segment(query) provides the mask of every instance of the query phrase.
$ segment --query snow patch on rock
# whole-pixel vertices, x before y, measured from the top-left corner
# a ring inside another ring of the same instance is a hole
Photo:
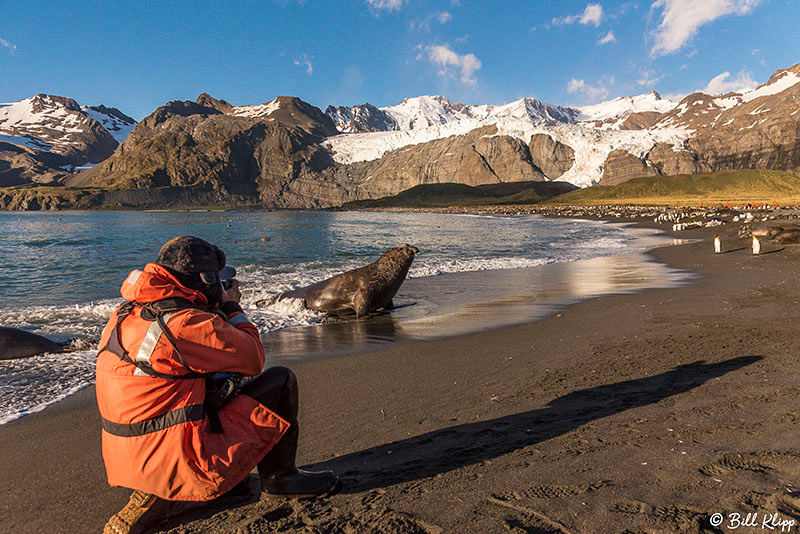
[[[112,136],[121,145],[128,137],[133,130],[137,123],[133,120],[129,121],[120,117],[98,111],[89,106],[82,106],[81,110],[87,116],[100,123]]]
[[[741,99],[744,102],[749,102],[759,97],[774,95],[792,87],[800,82],[800,75],[791,71],[786,71],[776,76],[776,79],[752,90],[742,94]]]
[[[241,106],[237,106],[232,109],[231,114],[244,117],[257,118],[264,117],[269,115],[280,109],[280,103],[277,98],[273,100],[259,105]]]

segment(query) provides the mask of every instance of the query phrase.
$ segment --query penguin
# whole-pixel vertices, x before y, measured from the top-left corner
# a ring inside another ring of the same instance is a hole
[[[719,234],[715,234],[714,237],[714,246],[715,254],[721,254],[721,243]]]
[[[761,251],[761,247],[760,242],[756,236],[751,233],[752,239],[752,254],[755,255],[759,255]]]

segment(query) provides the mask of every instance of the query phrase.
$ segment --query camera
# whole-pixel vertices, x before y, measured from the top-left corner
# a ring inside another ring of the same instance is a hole
[[[218,279],[221,284],[226,291],[231,289],[234,279],[236,275],[236,271],[233,267],[225,266],[218,274]]]

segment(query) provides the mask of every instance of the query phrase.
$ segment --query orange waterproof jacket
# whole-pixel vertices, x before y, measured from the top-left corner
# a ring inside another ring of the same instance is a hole
[[[218,413],[223,433],[211,433],[209,418],[204,411],[205,381],[203,377],[179,379],[154,376],[123,360],[108,348],[112,333],[131,360],[146,363],[155,373],[193,376],[180,362],[175,350],[157,322],[142,317],[143,308],[136,305],[117,327],[119,308],[114,312],[102,335],[96,369],[96,389],[98,405],[103,424],[102,451],[110,485],[140,490],[171,500],[203,501],[215,498],[238,484],[279,440],[290,424],[245,394],[232,397]],[[184,362],[195,373],[231,372],[251,376],[262,372],[264,355],[258,331],[240,311],[231,313],[227,321],[218,314],[202,309],[191,308],[176,311],[163,317]],[[177,297],[201,306],[209,303],[203,293],[183,287],[165,268],[149,263],[144,269],[132,271],[121,287],[124,300],[143,304]]]

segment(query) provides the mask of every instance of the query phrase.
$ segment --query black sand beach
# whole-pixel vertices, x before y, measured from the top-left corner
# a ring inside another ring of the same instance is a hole
[[[799,248],[765,244],[766,255],[751,257],[747,240],[723,234],[729,253],[712,255],[711,228],[680,233],[699,242],[653,250],[656,260],[702,275],[689,286],[604,297],[575,304],[541,321],[442,339],[393,345],[367,352],[295,363],[301,387],[301,463],[335,469],[345,484],[341,494],[316,502],[252,502],[232,509],[213,508],[169,526],[175,532],[722,532],[708,523],[712,513],[744,513],[777,514],[783,519],[800,519],[800,449],[796,449],[796,422],[800,415],[800,365],[796,356]],[[127,499],[128,490],[107,487],[99,450],[100,434],[92,387],[51,408],[0,427],[0,486],[4,497],[0,515],[0,532],[96,532]]]

